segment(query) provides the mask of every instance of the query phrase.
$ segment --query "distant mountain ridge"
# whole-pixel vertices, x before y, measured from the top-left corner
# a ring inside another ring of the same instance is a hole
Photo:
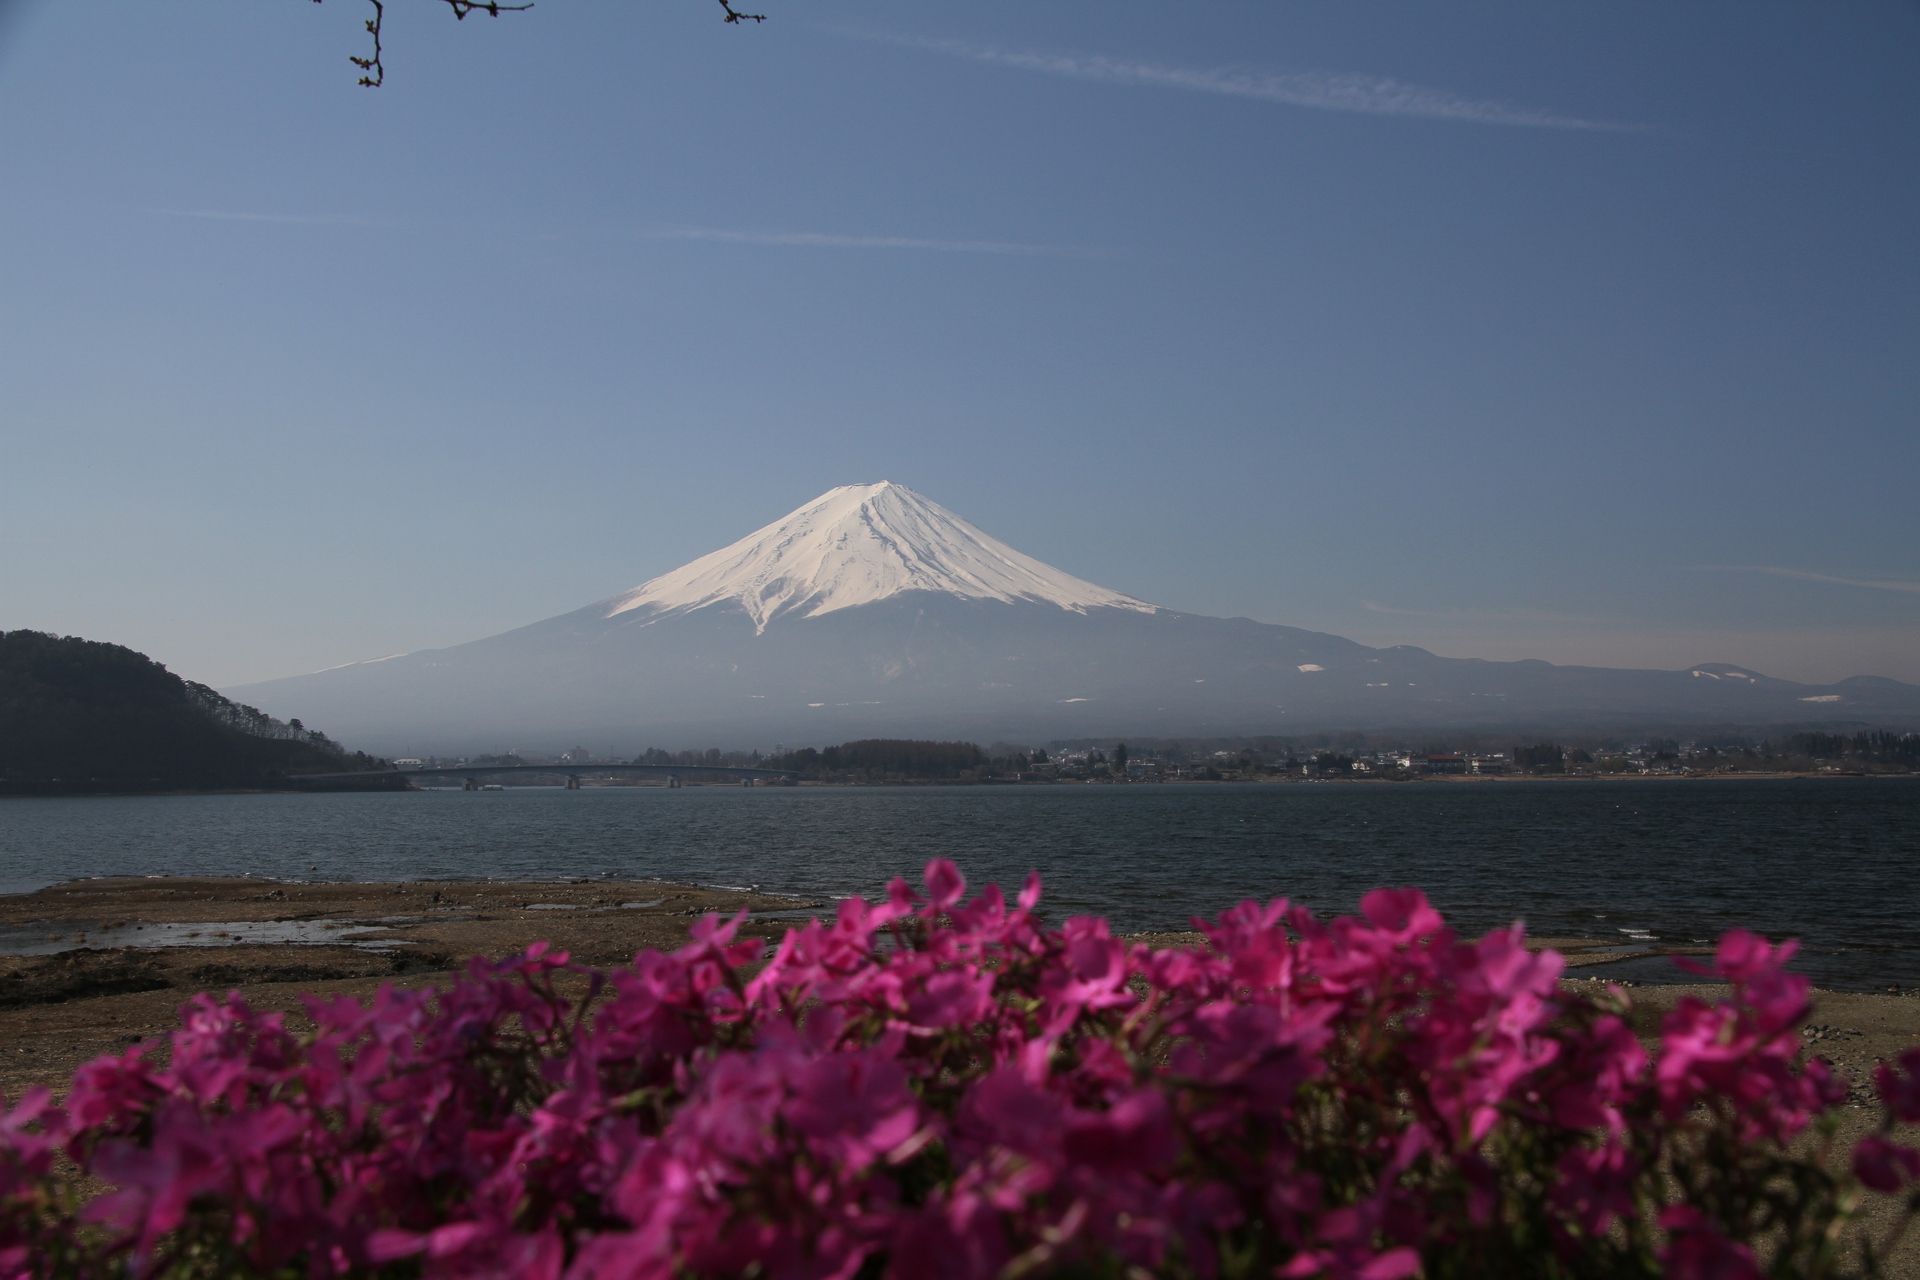
[[[1387,728],[1602,727],[1654,721],[1752,724],[1814,722],[1920,723],[1920,687],[1872,676],[1810,687],[1719,662],[1672,672],[1442,658],[1409,645],[1377,650],[1337,636],[1253,621],[1179,613],[1087,582],[1014,550],[905,486],[882,482],[839,487],[730,546],[594,605],[486,639],[242,687],[230,692],[276,713],[323,721],[353,743],[386,753],[560,747],[587,740],[612,746],[813,743],[864,737],[956,737],[1036,741],[1097,735],[1214,736]]]

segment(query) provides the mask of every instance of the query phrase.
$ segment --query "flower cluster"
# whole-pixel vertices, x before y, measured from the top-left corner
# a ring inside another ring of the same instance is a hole
[[[1618,989],[1590,999],[1562,989],[1560,956],[1527,948],[1520,926],[1464,942],[1416,891],[1371,892],[1357,917],[1323,922],[1283,901],[1241,904],[1204,926],[1206,947],[1155,950],[1118,939],[1095,917],[1043,927],[1034,877],[1012,905],[992,886],[968,902],[956,867],[932,862],[921,895],[895,880],[885,902],[844,901],[836,918],[789,931],[773,953],[710,915],[683,949],[601,973],[539,946],[503,964],[476,960],[450,990],[306,1001],[312,1030],[207,994],[187,1005],[164,1066],[139,1046],[82,1067],[61,1109],[36,1091],[0,1120],[0,1275],[525,1277],[529,1280],[641,1280],[758,1274],[773,1280],[1159,1275],[1370,1280],[1471,1275],[1743,1277],[1840,1274],[1876,1265],[1873,1242],[1842,1230],[1867,1189],[1915,1201],[1920,1154],[1896,1141],[1894,1124],[1920,1120],[1920,1049],[1880,1073],[1888,1121],[1854,1150],[1851,1172],[1809,1145],[1846,1089],[1822,1063],[1800,1057],[1808,984],[1782,968],[1792,949],[1735,932],[1719,948],[1725,1002],[1683,1001],[1648,1055]]]

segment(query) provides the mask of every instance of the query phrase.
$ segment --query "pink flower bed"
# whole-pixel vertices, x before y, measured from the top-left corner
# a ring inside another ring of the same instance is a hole
[[[1560,990],[1561,957],[1527,950],[1519,926],[1462,942],[1417,891],[1371,892],[1359,917],[1322,922],[1283,901],[1241,904],[1205,927],[1209,948],[1157,950],[1121,942],[1095,917],[1042,928],[1034,877],[1011,908],[993,886],[968,903],[955,866],[932,862],[923,897],[896,880],[885,903],[843,902],[836,918],[789,932],[772,955],[710,916],[683,950],[601,973],[540,947],[504,964],[476,961],[450,990],[307,1002],[316,1030],[298,1036],[238,999],[201,995],[186,1007],[165,1069],[138,1047],[81,1068],[62,1109],[36,1090],[0,1121],[0,1276],[401,1276],[629,1280],[754,1275],[780,1280],[1026,1276],[1611,1276],[1867,1275],[1876,1242],[1839,1232],[1868,1196],[1900,1196],[1913,1216],[1920,1154],[1894,1140],[1895,1123],[1920,1120],[1920,1049],[1879,1074],[1886,1116],[1840,1172],[1800,1135],[1828,1131],[1846,1085],[1800,1048],[1809,984],[1781,967],[1794,948],[1733,932],[1718,949],[1729,1000],[1680,1004],[1651,1058],[1629,1027],[1620,991],[1592,999]]]

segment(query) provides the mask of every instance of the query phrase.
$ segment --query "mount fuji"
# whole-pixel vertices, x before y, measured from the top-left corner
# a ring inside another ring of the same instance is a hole
[[[1920,718],[1920,687],[1871,676],[1811,687],[1716,662],[1674,673],[1442,658],[1412,646],[1377,649],[1319,631],[1178,612],[1090,583],[1023,554],[909,488],[885,481],[836,488],[740,541],[599,603],[492,637],[225,691],[280,717],[298,716],[356,747],[389,753],[562,748],[578,743],[681,747],[827,743],[866,736],[1028,741],[1105,736],[1221,736],[1359,728],[1623,727],[1653,723],[1910,722]]]
[[[606,618],[642,610],[636,621],[649,625],[711,607],[736,609],[751,618],[757,636],[779,617],[808,619],[922,592],[974,600],[1041,604],[1084,615],[1095,608],[1157,613],[1157,607],[1075,578],[999,542],[948,510],[899,484],[883,482],[839,487],[742,540],[603,603]]]

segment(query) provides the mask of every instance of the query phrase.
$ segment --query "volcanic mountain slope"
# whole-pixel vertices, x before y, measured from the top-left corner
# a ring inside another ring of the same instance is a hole
[[[905,486],[884,482],[840,487],[738,542],[603,602],[487,639],[243,687],[233,695],[277,713],[328,723],[355,745],[391,752],[556,749],[581,741],[618,747],[807,743],[878,735],[1028,740],[1101,735],[1210,736],[1349,728],[1714,722],[1907,721],[1920,717],[1920,687],[1867,676],[1816,688],[1718,663],[1669,673],[1442,658],[1408,645],[1378,650],[1324,632],[1176,612],[1094,585],[1022,554]]]
[[[902,485],[882,482],[837,488],[744,539],[590,609],[603,609],[606,619],[633,612],[648,625],[715,606],[736,608],[752,618],[757,636],[778,618],[809,619],[922,591],[967,600],[1044,604],[1080,614],[1103,607],[1154,614],[1156,607],[1071,576],[1019,552]]]

